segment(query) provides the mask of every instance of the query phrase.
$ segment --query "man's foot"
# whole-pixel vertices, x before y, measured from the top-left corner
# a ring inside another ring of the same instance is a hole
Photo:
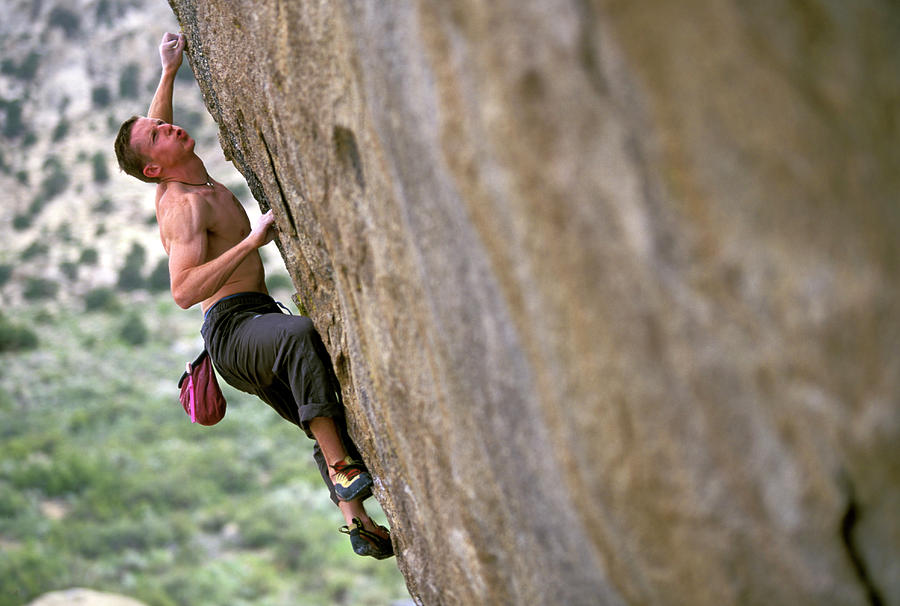
[[[370,495],[373,482],[371,476],[363,462],[352,460],[348,455],[344,460],[330,466],[334,471],[331,477],[338,499],[345,501],[350,501]]]
[[[349,535],[355,553],[362,556],[370,556],[380,560],[394,555],[389,530],[373,523],[374,531],[367,530],[359,518],[352,518],[353,528],[346,526],[339,527],[340,532]]]

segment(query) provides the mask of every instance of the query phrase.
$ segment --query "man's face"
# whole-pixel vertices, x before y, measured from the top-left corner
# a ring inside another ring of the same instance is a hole
[[[133,125],[131,133],[131,145],[152,163],[158,164],[164,167],[178,164],[182,158],[193,153],[195,141],[181,128],[157,119],[139,118]]]

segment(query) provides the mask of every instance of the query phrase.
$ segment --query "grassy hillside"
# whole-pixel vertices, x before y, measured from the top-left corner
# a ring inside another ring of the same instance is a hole
[[[4,315],[2,335],[10,335],[10,325],[32,331],[38,344],[32,349],[2,353],[0,365],[0,606],[18,606],[46,591],[80,585],[130,595],[156,606],[343,604],[388,604],[405,595],[405,587],[393,560],[378,562],[353,555],[346,537],[336,532],[342,517],[329,500],[311,458],[311,442],[262,403],[225,387],[230,411],[215,428],[192,425],[178,403],[175,383],[188,356],[184,351],[196,338],[198,314],[179,310],[163,294],[115,311],[86,312],[48,305]]]

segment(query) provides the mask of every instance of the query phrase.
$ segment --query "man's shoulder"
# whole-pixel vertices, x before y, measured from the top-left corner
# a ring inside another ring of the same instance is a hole
[[[157,209],[166,211],[177,210],[200,210],[207,205],[207,201],[204,196],[188,189],[171,184],[159,184],[157,190]]]
[[[210,211],[208,201],[202,195],[179,188],[170,186],[156,201],[156,213],[158,224],[163,232],[170,231],[170,228],[179,228],[190,226],[197,228],[204,227],[210,220]]]

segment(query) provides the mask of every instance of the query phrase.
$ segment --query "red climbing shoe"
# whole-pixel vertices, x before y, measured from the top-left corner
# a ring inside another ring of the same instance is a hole
[[[353,460],[348,456],[343,460],[331,466],[335,473],[332,479],[337,497],[344,502],[370,495],[373,481],[363,462]]]

